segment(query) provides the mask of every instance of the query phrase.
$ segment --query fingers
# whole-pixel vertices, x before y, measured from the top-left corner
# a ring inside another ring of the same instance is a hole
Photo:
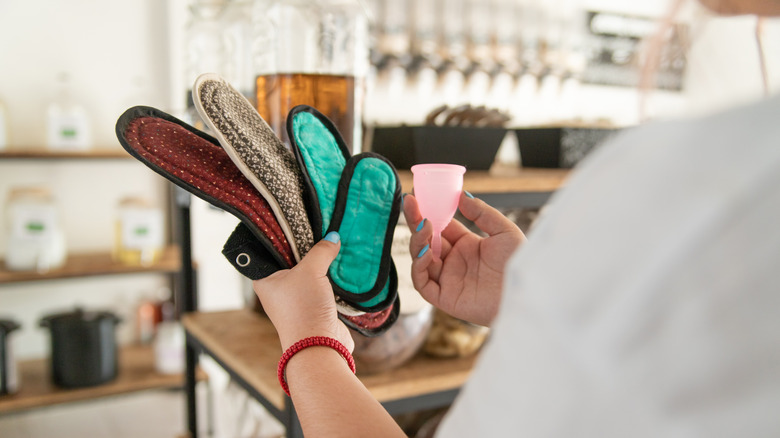
[[[421,293],[429,282],[437,282],[442,264],[441,260],[437,260],[433,255],[430,244],[432,238],[433,228],[432,224],[426,220],[422,220],[414,230],[410,239],[409,247],[413,262],[412,265],[412,280],[415,287]],[[442,241],[442,255],[446,254],[450,246],[446,241]]]
[[[452,242],[453,244],[459,240],[463,236],[472,233],[464,224],[457,220],[452,220],[448,225],[442,232],[443,241]]]
[[[311,270],[316,276],[324,276],[327,274],[329,267],[338,254],[340,247],[340,237],[337,231],[331,231],[325,237],[312,247],[303,259],[293,269],[300,269]]]
[[[465,192],[461,194],[459,205],[459,209],[462,215],[470,220],[480,229],[490,236],[507,232],[518,232],[517,226],[500,212],[483,201],[479,199],[468,197]]]
[[[441,261],[435,259],[429,246],[425,246],[421,252],[413,260],[411,272],[411,277],[414,288],[418,291],[425,300],[435,305],[437,304],[440,291],[438,280],[442,265]]]
[[[410,194],[405,194],[402,199],[402,205],[405,218],[408,226],[410,230],[414,232],[419,223],[423,219],[420,213],[417,201],[414,196]]]
[[[412,233],[410,240],[409,247],[410,253],[413,258],[419,257],[420,253],[427,244],[428,246],[432,238],[433,228],[430,222],[424,219],[421,219],[414,227],[413,229],[411,223],[410,226]]]
[[[406,194],[403,199],[403,205],[404,213],[408,227],[412,233],[412,237],[410,241],[410,253],[414,259],[423,248],[431,243],[432,237],[433,229],[429,222],[423,218],[419,211],[418,204],[416,198],[410,194]],[[442,256],[445,256],[451,246],[450,242],[455,241],[446,238],[442,240]],[[461,225],[458,221],[451,221],[450,226],[454,224]],[[443,232],[442,236],[447,235]]]

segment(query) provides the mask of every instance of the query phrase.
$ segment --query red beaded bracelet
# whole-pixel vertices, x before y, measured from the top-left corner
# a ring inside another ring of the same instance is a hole
[[[300,351],[308,347],[317,346],[325,346],[335,349],[345,360],[354,374],[356,370],[354,359],[348,349],[341,343],[337,340],[333,338],[322,336],[314,336],[300,340],[288,348],[281,357],[278,366],[277,373],[280,384],[287,395],[290,396],[289,388],[285,378],[285,373],[286,365],[293,356]]]

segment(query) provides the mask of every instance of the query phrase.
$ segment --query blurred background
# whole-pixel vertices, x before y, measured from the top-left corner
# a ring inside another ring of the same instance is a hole
[[[567,0],[356,0],[366,31],[353,42],[366,50],[357,67],[355,150],[370,150],[377,130],[388,127],[456,124],[477,126],[479,122],[455,114],[472,108],[491,115],[494,125],[508,129],[495,158],[495,165],[518,166],[523,164],[511,129],[541,126],[577,126],[623,128],[671,117],[702,115],[780,90],[780,22],[768,19],[762,29],[767,79],[764,86],[756,42],[756,17],[715,18],[691,2],[686,3],[667,29],[651,86],[643,93],[639,88],[640,73],[647,53],[647,44],[670,9],[671,1]],[[46,195],[31,198],[56,212],[56,224],[66,253],[117,253],[117,234],[131,205],[160,214],[140,218],[159,228],[161,249],[174,233],[169,185],[143,166],[111,157],[122,154],[114,132],[116,119],[133,105],[151,105],[196,125],[198,121],[188,97],[196,76],[205,72],[219,73],[257,105],[258,79],[281,67],[269,60],[269,53],[281,34],[269,17],[277,2],[270,0],[113,0],[27,1],[0,0],[0,158],[0,203],[0,259],[7,259],[15,241],[11,213],[31,199],[15,188],[42,188]],[[40,281],[0,281],[0,315],[22,325],[15,332],[15,360],[45,359],[50,354],[49,332],[38,324],[44,315],[77,307],[109,310],[123,320],[116,328],[119,345],[138,343],[145,306],[170,302],[173,285],[168,273],[142,273]],[[246,307],[251,300],[247,283],[225,262],[219,250],[238,220],[196,199],[192,200],[193,250],[198,266],[199,309],[222,310]],[[279,436],[279,426],[266,420],[259,406],[250,406],[217,367],[204,363],[210,377],[207,389],[215,407],[205,426],[217,436]],[[74,436],[103,436],[77,406],[0,414],[0,436],[50,436],[71,426]],[[28,158],[39,151],[69,149],[51,138],[52,122],[66,118],[80,127],[77,151],[111,151],[107,159]],[[181,394],[162,394],[158,412],[169,412],[150,430],[138,424],[126,427],[144,436],[172,436],[184,426]],[[142,398],[122,401],[118,410],[142,411],[148,404]],[[528,228],[536,211],[506,211]],[[289,21],[288,33],[310,25]],[[306,53],[286,53],[290,59],[306,59]],[[138,423],[132,415],[125,423]]]

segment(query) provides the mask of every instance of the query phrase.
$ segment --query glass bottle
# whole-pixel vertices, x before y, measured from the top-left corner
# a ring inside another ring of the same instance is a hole
[[[150,202],[142,198],[134,197],[127,197],[120,201],[116,226],[114,258],[120,262],[130,265],[149,265],[160,259],[164,244],[163,217],[161,210],[152,206]]]
[[[59,78],[59,89],[55,98],[47,108],[47,144],[49,148],[60,150],[84,150],[92,147],[90,120],[84,107],[75,99],[71,88],[70,77],[67,73],[60,73]]]
[[[213,73],[224,76],[227,64],[230,57],[226,49],[223,33],[222,15],[225,8],[225,0],[195,0],[189,7],[189,18],[185,31],[185,71],[184,84],[186,88],[184,121],[201,130],[207,131],[205,124],[200,118],[194,106],[191,88],[198,76],[205,73]]]
[[[275,132],[288,143],[285,125],[288,111],[298,104],[309,104],[330,118],[339,130],[349,148],[354,152],[362,150],[362,120],[365,80],[369,65],[368,38],[368,24],[365,12],[357,0],[259,0],[253,6],[252,50],[256,80],[255,91],[257,110]]]
[[[252,2],[248,0],[227,0],[220,18],[222,37],[226,59],[223,69],[222,76],[237,90],[251,101],[254,101],[254,81],[252,60],[250,47],[252,22],[251,18]]]

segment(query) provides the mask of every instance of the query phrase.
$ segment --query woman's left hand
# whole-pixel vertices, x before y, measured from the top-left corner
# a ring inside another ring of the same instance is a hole
[[[254,281],[253,287],[266,313],[277,330],[284,351],[299,340],[312,336],[325,336],[335,338],[352,352],[354,343],[346,326],[338,319],[333,290],[327,276],[329,266],[338,254],[340,247],[338,233],[332,232],[314,246],[300,262],[292,269],[279,271],[263,279]]]

